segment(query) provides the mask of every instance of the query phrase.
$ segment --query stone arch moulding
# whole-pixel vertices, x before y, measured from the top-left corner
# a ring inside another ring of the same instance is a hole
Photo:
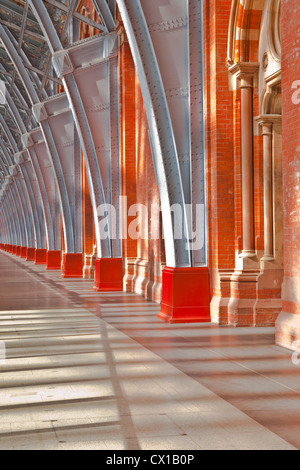
[[[270,0],[256,0],[254,3],[253,0],[233,0],[232,5],[228,35],[227,62],[228,66],[232,66],[234,63],[247,62],[258,62],[258,48],[259,36],[262,14],[266,5]]]

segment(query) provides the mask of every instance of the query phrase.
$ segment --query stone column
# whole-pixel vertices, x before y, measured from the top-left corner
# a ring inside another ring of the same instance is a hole
[[[242,212],[243,240],[242,251],[239,257],[246,258],[250,258],[255,256],[254,230],[254,186],[253,163],[253,92],[254,82],[258,68],[258,64],[254,63],[236,63],[228,70],[233,74],[236,81],[237,88],[241,89],[241,148],[242,170]]]
[[[274,227],[273,204],[273,193],[274,189],[273,178],[273,130],[274,124],[281,121],[281,116],[277,115],[262,115],[257,118],[257,121],[261,127],[262,131],[263,141],[264,176],[264,254],[260,261],[274,261]]]
[[[273,181],[272,172],[273,168],[272,159],[272,143],[273,127],[272,123],[266,122],[262,124],[264,168],[264,255],[262,259],[265,261],[269,261],[274,259],[273,232]]]
[[[242,168],[242,204],[243,242],[243,247],[241,257],[251,257],[255,255],[254,244],[254,188],[253,165],[253,95],[253,78],[251,74],[243,74],[240,76],[241,80],[240,90],[241,88],[241,146]]]

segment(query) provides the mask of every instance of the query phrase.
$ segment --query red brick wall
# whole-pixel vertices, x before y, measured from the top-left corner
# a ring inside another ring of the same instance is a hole
[[[204,0],[204,7],[205,69],[205,109],[206,133],[207,183],[208,217],[208,238],[209,266],[211,274],[212,313],[213,321],[227,323],[228,314],[226,305],[218,306],[218,297],[228,298],[230,294],[230,286],[228,282],[223,282],[221,286],[217,276],[219,270],[230,270],[234,269],[235,227],[234,184],[234,146],[233,123],[233,95],[228,86],[228,72],[226,64],[228,29],[231,5],[231,1]]]
[[[292,88],[294,83],[300,80],[299,44],[300,38],[300,4],[298,0],[282,0],[282,111],[283,160],[283,193],[284,215],[284,279],[282,295],[282,311],[277,323],[277,342],[285,346],[292,347],[293,340],[300,340],[300,259],[299,255],[300,239],[300,113],[300,106],[293,97],[296,90]]]

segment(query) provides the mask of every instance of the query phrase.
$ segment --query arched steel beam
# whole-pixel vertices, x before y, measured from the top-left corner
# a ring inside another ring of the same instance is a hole
[[[31,165],[34,172],[34,175],[38,183],[39,188],[42,201],[43,212],[46,225],[46,234],[48,250],[52,251],[56,249],[54,237],[54,231],[47,193],[46,191],[45,184],[38,161],[34,152],[31,161],[26,158],[22,158],[22,153],[15,153],[15,163],[19,164],[21,168],[23,163],[25,167],[27,161],[29,165],[29,172]],[[5,101],[16,123],[21,135],[27,134],[27,130],[24,123],[12,98],[7,89],[3,89],[0,86],[0,93]],[[40,221],[40,226],[43,227],[42,221]]]
[[[15,159],[24,159],[25,161],[29,158],[36,170],[36,173],[39,173],[39,179],[44,181],[44,185],[46,194],[45,200],[45,204],[47,215],[46,220],[48,221],[46,226],[49,230],[48,236],[49,238],[49,245],[48,249],[56,251],[61,249],[60,230],[60,204],[57,196],[56,181],[53,168],[46,146],[41,129],[37,128],[27,133],[22,135],[22,141],[25,150],[20,155],[16,155]]]
[[[27,68],[28,72],[27,72],[31,77],[32,80],[35,84],[36,86],[40,91],[42,83],[39,78],[36,72],[33,71]],[[25,66],[31,67],[31,64],[24,51],[20,47],[19,53],[22,60]],[[7,34],[10,40],[14,46],[17,51],[17,49],[18,43],[12,34],[7,28],[6,30]],[[41,93],[41,98],[43,99],[47,99],[48,95],[45,89],[46,88],[42,88]]]
[[[16,97],[20,102],[21,109],[23,109],[27,113],[31,112],[30,108],[28,108],[28,106],[22,94],[15,84],[13,86],[13,91]],[[7,81],[11,87],[12,81],[12,77],[6,75],[6,70],[3,65],[4,64],[0,64],[0,76],[2,72],[3,74],[4,72]],[[32,114],[31,115],[29,123],[29,124],[32,128],[36,127],[37,124]]]
[[[32,246],[33,241],[32,230],[32,226],[29,219],[26,204],[24,191],[19,180],[17,179],[15,180],[16,185],[12,185],[11,189],[14,193],[12,198],[14,202],[18,202],[16,210],[18,219],[20,233],[22,238],[22,246]],[[12,166],[12,160],[10,155],[1,138],[0,140],[0,149],[5,158],[8,167]],[[7,181],[12,179],[8,172],[8,169],[6,170],[0,154],[1,163],[7,174],[6,177]],[[25,221],[25,227],[24,225],[21,221]],[[30,243],[30,245],[27,244]]]
[[[106,0],[93,0],[93,3],[99,17],[102,23],[105,25],[108,32],[113,32],[115,29],[115,23],[113,15],[109,6]]]
[[[189,236],[190,230],[186,208],[186,199],[183,184],[175,137],[165,90],[159,66],[147,23],[140,0],[117,0],[118,5],[125,28],[137,71],[145,105],[149,127],[149,134],[156,171],[156,175],[160,193],[164,231],[167,265],[171,267],[190,267],[192,263]],[[171,208],[174,204],[179,206],[181,210],[181,220],[171,216]],[[181,238],[175,240],[176,226],[181,229]]]
[[[0,207],[0,224],[2,228],[1,229],[1,242],[5,244],[9,244],[9,232],[7,219],[2,204]]]
[[[47,119],[43,120],[39,123],[43,133],[47,147],[55,173],[60,200],[65,240],[66,251],[69,253],[75,253],[74,230],[73,223],[66,185],[65,184],[63,171],[52,133]],[[0,24],[0,38],[7,53],[11,59],[22,81],[23,85],[27,92],[33,108],[36,106],[35,111],[35,116],[37,117],[39,108],[41,107],[37,94],[21,59],[9,38],[4,28]]]
[[[9,217],[8,217],[6,205],[6,197],[3,193],[2,198],[3,196],[3,202],[0,207],[2,220],[2,224],[4,229],[5,237],[5,242],[3,243],[9,244],[13,244],[12,241],[13,234],[12,223]]]
[[[58,76],[62,78],[65,89],[67,93],[80,139],[85,159],[92,203],[93,207],[98,254],[98,258],[103,258],[120,257],[120,248],[116,254],[112,245],[112,232],[109,226],[108,235],[101,233],[101,225],[98,219],[98,206],[107,206],[110,202],[111,198],[110,191],[104,189],[104,176],[100,169],[100,159],[95,148],[95,134],[93,134],[91,123],[87,115],[87,106],[85,106],[78,84],[73,73],[73,66],[72,59],[80,69],[81,61],[88,62],[93,61],[95,68],[97,60],[107,59],[107,49],[112,50],[114,38],[110,36],[106,37],[107,43],[104,49],[105,39],[104,41],[102,34],[82,44],[78,44],[72,49],[64,50],[47,10],[41,0],[30,0],[31,8],[39,22],[41,28],[48,40],[50,49],[54,55],[54,64],[56,68]],[[99,107],[104,110],[107,103],[100,102]],[[108,162],[103,171],[107,172],[110,162]],[[102,157],[102,162],[107,159],[105,153]],[[82,51],[82,47],[85,47],[85,55]],[[81,52],[78,58],[77,53]]]
[[[43,248],[42,245],[41,233],[42,229],[38,215],[37,206],[35,197],[32,186],[26,167],[19,168],[24,179],[24,189],[27,193],[29,198],[29,204],[28,211],[32,213],[35,238],[36,242],[36,246],[38,249]],[[10,130],[4,120],[2,115],[0,115],[0,123],[13,149],[14,153],[18,153],[19,150]],[[15,169],[18,171],[18,168]]]
[[[5,190],[4,199],[6,200],[7,214],[9,214],[12,224],[12,244],[19,246],[25,240],[22,237],[22,231],[20,215],[18,211],[18,208],[16,203],[16,199],[11,182],[8,182]]]
[[[13,216],[14,212],[14,209],[10,204],[9,198],[7,194],[7,187],[5,184],[5,188],[1,190],[1,198],[2,202],[1,206],[0,206],[3,211],[4,222],[6,225],[7,243],[12,244],[14,244],[16,239],[15,238],[16,230],[15,226],[16,220]],[[2,167],[2,162],[0,158],[0,163]],[[2,183],[2,188],[3,186],[3,181]]]

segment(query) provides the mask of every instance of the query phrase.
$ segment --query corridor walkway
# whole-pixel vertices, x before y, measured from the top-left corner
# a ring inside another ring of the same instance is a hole
[[[274,332],[273,328],[251,329],[236,329],[207,324],[203,325],[167,325],[157,319],[158,305],[147,301],[135,294],[92,292],[92,281],[62,279],[59,272],[46,272],[44,266],[36,266],[6,253],[0,252],[0,339],[6,350],[6,360],[0,363],[0,449],[75,449],[132,450],[147,449],[160,450],[235,449],[300,449],[300,367],[292,364],[291,353],[274,345]]]

